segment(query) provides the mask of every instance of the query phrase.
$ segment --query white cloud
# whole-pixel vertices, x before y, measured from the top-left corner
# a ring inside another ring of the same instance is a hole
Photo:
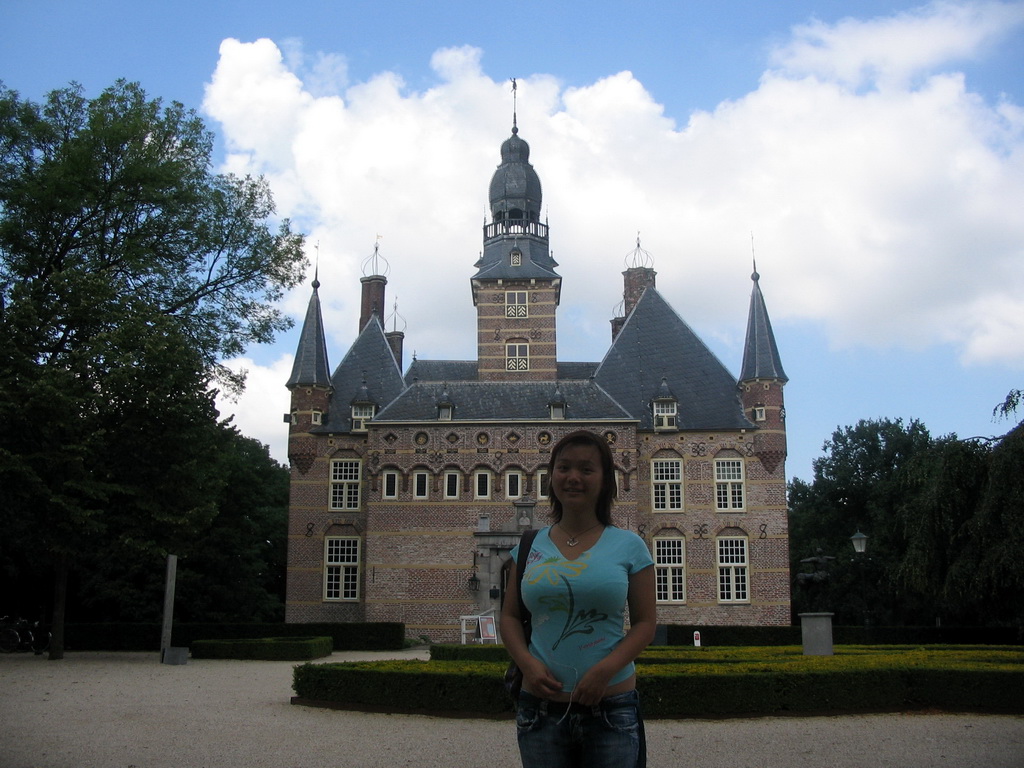
[[[269,446],[271,455],[280,462],[287,464],[287,440],[288,430],[283,421],[283,416],[290,412],[289,392],[283,387],[291,372],[293,361],[293,355],[283,355],[269,365],[259,365],[250,358],[237,358],[225,362],[226,367],[235,372],[244,370],[246,374],[246,389],[236,401],[223,396],[217,398],[217,406],[223,418],[233,414],[233,423],[244,434]]]
[[[865,20],[846,18],[831,26],[817,20],[795,27],[791,41],[774,51],[773,62],[790,75],[819,77],[856,88],[869,84],[902,87],[920,74],[953,61],[974,58],[990,44],[1011,28],[1024,22],[1024,6],[1018,3],[988,2],[933,2],[916,9],[891,16]]]
[[[936,3],[910,13],[867,21],[815,22],[795,29],[754,91],[677,125],[631,72],[617,72],[584,87],[565,89],[552,74],[519,80],[518,123],[543,184],[552,245],[564,283],[559,338],[561,359],[599,360],[610,339],[608,321],[621,298],[621,271],[638,233],[655,260],[659,287],[686,320],[737,348],[745,325],[753,231],[759,271],[774,322],[810,322],[824,329],[834,346],[914,348],[953,343],[964,362],[1024,365],[1024,216],[1024,109],[1009,102],[992,104],[970,91],[955,63],[983,52],[1005,29],[1024,22],[1023,5]],[[429,90],[413,91],[395,73],[383,72],[364,82],[348,83],[344,60],[300,78],[271,41],[226,41],[204,103],[231,151],[227,166],[267,174],[283,215],[292,216],[320,247],[319,275],[332,364],[337,364],[355,335],[359,311],[359,276],[377,237],[390,267],[388,297],[407,322],[406,356],[465,359],[475,356],[475,316],[468,282],[481,247],[489,181],[512,123],[510,84],[483,74],[479,48],[440,49],[430,60],[438,81]],[[310,293],[306,285],[290,296],[286,308],[300,319]],[[278,392],[289,371],[274,365]]]

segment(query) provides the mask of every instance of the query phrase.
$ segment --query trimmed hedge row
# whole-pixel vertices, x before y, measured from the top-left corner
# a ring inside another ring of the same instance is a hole
[[[1024,627],[974,627],[942,626],[874,627],[833,625],[832,630],[834,643],[843,645],[898,644],[921,645],[946,644],[973,644],[1009,645],[1024,643]],[[801,626],[699,626],[667,625],[667,645],[693,646],[693,631],[700,631],[702,645],[719,646],[761,646],[801,644],[802,640]]]
[[[775,647],[689,650],[653,649],[638,660],[638,687],[644,700],[645,715],[655,718],[768,715],[785,713],[820,714],[854,711],[896,711],[927,708],[1024,714],[1024,648],[877,648],[864,646],[837,648],[835,657],[803,656],[800,647]],[[364,662],[297,666],[294,675],[295,703],[323,704],[345,708],[500,716],[512,711],[501,681],[507,660],[455,660]]]
[[[373,623],[318,623],[296,624],[268,623],[183,623],[174,625],[171,646],[190,647],[197,639],[248,639],[253,638],[326,636],[331,638],[335,650],[398,650],[404,647],[405,625],[397,622]],[[91,624],[80,623],[65,625],[65,648],[72,651],[159,651],[162,628],[159,623],[103,623]]]
[[[191,654],[194,659],[229,659],[291,661],[306,661],[330,656],[333,650],[333,640],[329,637],[278,637],[274,638],[219,639],[196,640],[191,645]]]

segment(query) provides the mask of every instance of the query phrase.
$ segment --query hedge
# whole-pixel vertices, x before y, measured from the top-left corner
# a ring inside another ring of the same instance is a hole
[[[331,638],[335,650],[399,650],[405,646],[405,625],[397,622],[373,623],[316,623],[294,624],[270,623],[180,623],[173,626],[171,646],[190,647],[194,641],[202,639],[242,639],[253,638],[326,636]],[[160,647],[162,627],[157,623],[71,623],[65,626],[65,649],[71,651],[157,651]]]
[[[333,650],[333,640],[329,637],[277,637],[279,638],[196,640],[191,645],[191,654],[194,659],[232,659],[288,661],[306,661],[330,656]]]
[[[835,656],[804,656],[800,647],[771,647],[712,649],[650,649],[638,659],[638,684],[647,717],[662,718],[891,711],[934,708],[956,711],[981,711],[1024,714],[1024,648],[983,646],[922,648],[861,646],[837,647]],[[463,659],[450,660],[361,662],[297,666],[294,675],[295,703],[398,712],[457,713],[475,716],[510,715],[511,705],[501,681],[507,660]]]

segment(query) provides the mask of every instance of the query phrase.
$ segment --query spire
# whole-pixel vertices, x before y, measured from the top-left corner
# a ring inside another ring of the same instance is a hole
[[[320,285],[317,266],[312,284],[312,294],[309,302],[300,337],[291,375],[286,384],[289,389],[301,386],[330,387],[330,377],[325,336],[318,290]]]
[[[743,361],[739,381],[746,381],[760,379],[776,379],[784,382],[788,380],[783,368],[763,296],[759,284],[759,274],[756,269],[755,260],[751,277],[753,284],[749,310]]]

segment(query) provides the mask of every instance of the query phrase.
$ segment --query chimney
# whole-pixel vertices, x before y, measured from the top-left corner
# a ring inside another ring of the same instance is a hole
[[[385,335],[386,339],[400,370],[402,370],[403,364],[404,331],[396,331],[386,332]]]
[[[385,295],[386,277],[378,275],[359,278],[362,285],[361,304],[361,313],[359,323],[359,333],[363,330],[374,312],[381,318],[383,312]]]
[[[631,267],[622,273],[624,277],[624,317],[628,317],[646,288],[655,286],[656,271],[649,267]],[[613,327],[613,334],[617,332]]]

